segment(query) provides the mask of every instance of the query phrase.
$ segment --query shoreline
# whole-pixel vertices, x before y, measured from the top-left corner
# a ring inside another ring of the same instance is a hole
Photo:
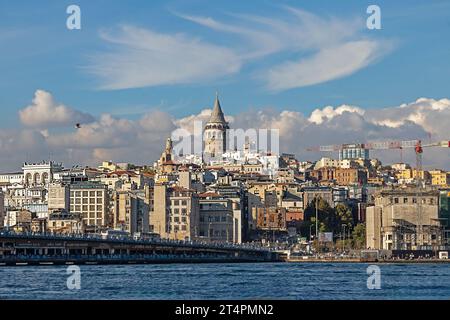
[[[397,260],[372,260],[350,259],[294,259],[290,258],[284,261],[290,263],[358,263],[365,264],[369,263],[384,264],[434,264],[438,263],[441,264],[450,263],[450,259],[426,259],[420,260],[422,259],[410,260],[403,259]]]

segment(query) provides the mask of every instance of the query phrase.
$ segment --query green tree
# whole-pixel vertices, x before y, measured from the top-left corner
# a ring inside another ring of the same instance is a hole
[[[365,248],[366,244],[366,228],[364,223],[359,223],[361,224],[357,224],[353,230],[352,235],[353,241],[353,247],[357,249],[361,249]]]
[[[345,224],[347,228],[352,228],[354,224],[353,215],[351,209],[347,205],[339,203],[340,204],[337,204],[335,208],[336,222],[337,222],[335,226],[334,227],[334,231],[337,232],[341,232],[344,224]]]
[[[316,201],[317,203],[319,223],[319,231],[322,232],[333,231],[333,227],[335,223],[335,216],[333,208],[329,205],[327,201],[326,201],[320,197],[314,198],[314,200],[310,202],[305,210],[305,220],[309,221],[314,224],[316,219]]]

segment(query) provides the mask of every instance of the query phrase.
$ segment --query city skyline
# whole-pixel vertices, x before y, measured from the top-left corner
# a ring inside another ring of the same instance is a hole
[[[8,4],[0,15],[0,43],[5,44],[0,65],[3,76],[0,80],[2,116],[0,120],[1,171],[16,170],[23,161],[57,160],[69,165],[76,164],[93,165],[103,160],[150,163],[156,160],[165,140],[175,128],[187,128],[192,119],[207,119],[213,104],[214,91],[219,91],[225,114],[234,128],[280,128],[280,152],[295,153],[301,160],[316,160],[321,155],[305,153],[305,148],[314,145],[399,139],[448,140],[447,120],[450,116],[450,93],[444,81],[450,67],[448,61],[449,43],[438,41],[440,32],[448,30],[447,3],[436,0],[425,6],[418,1],[391,3],[380,1],[382,30],[366,29],[367,4],[353,1],[341,5],[285,1],[281,3],[266,1],[255,4],[221,3],[220,9],[203,1],[190,1],[189,6],[180,2],[136,2],[138,9],[99,1],[95,3],[78,1],[82,15],[81,30],[68,30],[65,25],[67,3],[40,6],[34,3]],[[424,156],[424,166],[449,168],[445,150],[429,150]],[[385,162],[400,162],[400,154],[372,153]],[[404,152],[403,160],[414,163],[413,152]],[[77,123],[83,123],[81,128],[74,128]],[[285,32],[279,37],[276,30]]]

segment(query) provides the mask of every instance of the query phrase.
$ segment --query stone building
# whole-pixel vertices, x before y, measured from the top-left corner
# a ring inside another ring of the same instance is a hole
[[[79,213],[70,213],[64,209],[59,209],[61,210],[56,210],[49,214],[47,225],[47,231],[52,233],[65,234],[83,234],[85,231],[85,224],[82,217]]]
[[[444,239],[442,222],[439,216],[439,191],[426,190],[420,191],[413,189],[395,189],[393,190],[383,190],[375,195],[374,206],[367,207],[366,212],[366,243],[368,248],[376,249],[397,250],[411,250],[441,245]]]
[[[145,190],[115,190],[112,194],[113,221],[115,229],[120,229],[128,232],[131,234],[138,232],[145,233],[149,232],[149,221],[150,205],[149,200],[146,196]]]
[[[203,134],[205,146],[204,149],[204,160],[207,164],[212,159],[217,158],[221,160],[222,159],[222,155],[227,149],[227,138],[226,133],[229,128],[229,126],[225,119],[217,94],[216,97],[213,110],[210,118],[204,129],[204,133]]]
[[[166,184],[158,183],[154,185],[153,194],[153,211],[150,215],[150,231],[157,233],[163,238],[182,240],[191,239],[195,239],[198,233],[199,217],[199,205],[198,196],[195,191],[178,186],[170,186]]]
[[[47,162],[48,161],[44,161],[40,163],[24,163],[23,167],[22,167],[24,179],[24,184],[27,186],[46,186],[54,180],[54,174],[63,170],[62,164],[51,161]]]

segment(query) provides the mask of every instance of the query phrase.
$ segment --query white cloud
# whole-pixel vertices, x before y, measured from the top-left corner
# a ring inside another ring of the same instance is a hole
[[[321,50],[317,53],[310,57],[294,61],[285,62],[276,66],[264,73],[263,77],[267,79],[268,83],[267,86],[270,90],[279,91],[318,84],[350,75],[367,66],[371,63],[379,56],[382,51],[380,44],[375,41],[369,41],[364,40],[360,41],[349,42],[333,47],[326,48]]]
[[[119,89],[136,88],[161,85],[183,84],[214,79],[239,72],[241,65],[241,60],[231,49],[205,42],[197,38],[182,34],[163,34],[150,30],[129,26],[122,26],[118,33],[110,33],[102,32],[100,37],[116,46],[115,52],[102,53],[93,57],[92,65],[87,69],[100,78],[102,89]]]
[[[361,115],[364,115],[365,111],[362,109],[358,107],[345,105],[341,105],[343,106],[340,106],[335,109],[331,106],[328,106],[322,109],[315,109],[311,114],[309,118],[309,121],[314,123],[319,124],[323,123],[325,120],[329,120],[338,115],[340,115],[345,112],[355,112]]]
[[[378,58],[388,53],[392,46],[388,41],[363,38],[360,34],[365,25],[361,18],[349,18],[323,17],[291,7],[283,7],[282,15],[269,17],[250,15],[227,15],[233,19],[225,22],[209,17],[175,13],[179,17],[207,28],[217,33],[229,33],[231,37],[213,37],[205,40],[186,33],[180,34],[159,33],[152,30],[127,25],[120,27],[119,32],[101,32],[101,38],[113,46],[112,51],[105,51],[94,56],[88,70],[99,78],[101,89],[110,90],[179,84],[198,83],[218,79],[239,73],[245,65],[263,60],[262,65],[252,64],[253,77],[263,81],[270,91],[279,91],[321,83],[347,76],[370,65]],[[221,41],[221,45],[215,44],[217,38]]]
[[[89,122],[93,120],[92,116],[73,109],[62,104],[59,104],[55,102],[50,92],[42,90],[37,90],[34,95],[32,104],[19,111],[20,120],[25,125],[31,127],[38,127],[36,128],[74,125],[83,122]]]
[[[292,110],[279,111],[270,108],[255,110],[248,110],[227,118],[233,129],[259,128],[280,130],[280,152],[295,153],[300,160],[314,160],[325,155],[306,152],[306,148],[315,145],[322,145],[390,140],[402,140],[421,139],[428,142],[428,132],[432,132],[432,140],[450,140],[450,133],[448,129],[448,119],[450,119],[450,100],[421,98],[411,103],[376,110],[347,105],[319,108],[308,114]],[[1,170],[17,170],[23,161],[37,161],[50,158],[69,164],[97,165],[101,160],[111,160],[121,162],[132,162],[138,164],[151,164],[158,159],[164,147],[165,141],[173,131],[179,128],[192,132],[192,125],[196,120],[207,121],[211,113],[211,108],[207,108],[198,113],[178,119],[161,110],[150,111],[139,119],[131,120],[104,114],[94,121],[83,125],[80,129],[71,128],[65,132],[48,128],[27,128],[8,130],[0,130],[0,154]],[[450,169],[448,148],[427,148],[424,153],[424,167],[429,168],[437,167]],[[373,157],[378,157],[385,162],[400,161],[400,151],[372,151]],[[404,150],[403,154],[404,160],[415,164],[414,150]],[[389,125],[389,121],[395,121],[395,125]]]

